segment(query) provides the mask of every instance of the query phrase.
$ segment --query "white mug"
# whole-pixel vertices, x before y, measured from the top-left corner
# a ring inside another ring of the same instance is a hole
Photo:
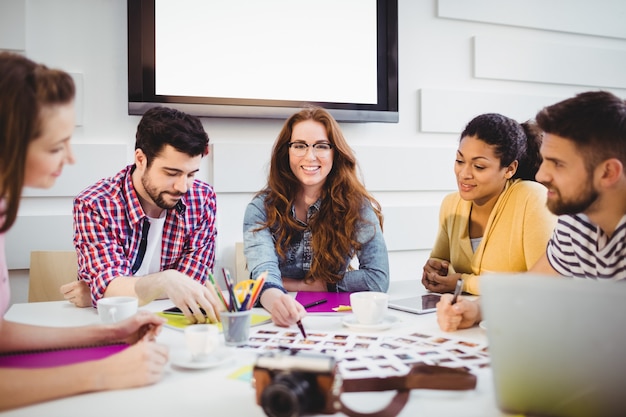
[[[367,292],[355,292],[350,295],[350,300],[352,311],[358,323],[368,325],[378,324],[382,322],[388,310],[388,301],[389,297],[387,293],[366,291]]]
[[[205,361],[209,359],[213,353],[218,347],[220,342],[219,329],[216,325],[210,324],[197,324],[187,326],[184,331],[186,344],[188,349],[191,353],[193,361]]]
[[[106,324],[115,323],[131,317],[138,312],[138,300],[136,297],[124,296],[116,296],[114,297],[107,297],[99,299],[97,303],[97,308],[101,321]]]

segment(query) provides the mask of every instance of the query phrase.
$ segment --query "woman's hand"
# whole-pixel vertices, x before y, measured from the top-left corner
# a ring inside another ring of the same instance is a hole
[[[106,390],[136,387],[153,384],[162,379],[164,368],[168,361],[169,352],[167,347],[151,341],[151,337],[148,333],[143,339],[119,353],[108,357],[97,362],[101,369],[95,372],[93,376],[96,380],[96,390]]]
[[[167,320],[150,312],[144,310],[140,310],[133,316],[118,323],[112,325],[113,336],[113,340],[124,342],[130,344],[136,343],[140,340],[145,340],[154,341],[161,330],[162,326]]]
[[[263,292],[261,299],[261,303],[266,310],[270,312],[272,320],[277,326],[286,327],[291,326],[301,319],[306,315],[306,311],[302,305],[291,296],[276,288],[269,288]]]
[[[454,291],[457,282],[461,277],[461,273],[455,273],[453,269],[447,261],[434,258],[430,258],[423,267],[422,284],[429,291],[442,293]]]
[[[448,275],[449,271],[449,262],[447,261],[435,258],[429,258],[423,268],[424,272],[433,273],[444,276]]]

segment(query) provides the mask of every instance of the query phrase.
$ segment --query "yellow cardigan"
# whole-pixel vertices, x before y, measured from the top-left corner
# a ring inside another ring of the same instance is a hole
[[[445,196],[440,209],[439,228],[438,235],[430,256],[436,258],[450,261],[453,270],[462,274],[464,282],[463,291],[479,295],[479,275],[486,272],[519,272],[528,271],[546,250],[547,244],[557,219],[546,207],[547,192],[544,186],[536,182],[517,179],[508,181],[489,217],[483,237],[474,254],[469,237],[469,218],[473,202],[461,199],[458,192]]]

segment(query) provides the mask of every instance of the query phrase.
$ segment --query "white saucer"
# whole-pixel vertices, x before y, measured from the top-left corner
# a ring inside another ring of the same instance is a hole
[[[391,328],[398,320],[398,318],[394,316],[386,316],[381,323],[373,324],[364,324],[358,323],[355,316],[352,314],[342,318],[342,324],[347,327],[354,330],[376,331],[385,330]]]
[[[486,322],[487,321],[484,320],[480,321],[479,326],[479,327],[485,330],[487,330],[487,327]]]
[[[216,352],[215,354],[205,361],[194,361],[189,353],[180,354],[171,358],[171,365],[178,367],[189,369],[206,369],[216,367],[221,365],[227,362],[232,359],[232,353],[224,351],[222,352]]]

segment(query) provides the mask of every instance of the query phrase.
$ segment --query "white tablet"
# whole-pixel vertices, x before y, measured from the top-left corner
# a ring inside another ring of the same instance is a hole
[[[423,314],[436,311],[436,305],[442,295],[438,293],[429,293],[426,294],[399,299],[389,301],[389,308],[403,311],[418,314]]]

